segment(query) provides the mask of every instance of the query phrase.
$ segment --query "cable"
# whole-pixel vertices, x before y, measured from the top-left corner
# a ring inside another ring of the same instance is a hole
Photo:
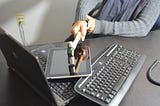
[[[19,22],[19,31],[22,42],[24,46],[27,46],[27,43],[25,37],[24,31],[23,27],[22,22]]]
[[[149,68],[147,72],[147,79],[152,83],[156,85],[160,86],[160,82],[156,81],[153,77],[152,75],[153,71],[153,70],[155,67],[160,61],[156,60],[154,62]]]

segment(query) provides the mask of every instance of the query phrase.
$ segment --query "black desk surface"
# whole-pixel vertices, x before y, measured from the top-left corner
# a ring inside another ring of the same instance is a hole
[[[141,53],[145,54],[147,57],[143,67],[142,68],[139,74],[135,80],[133,84],[124,98],[120,104],[120,106],[155,106],[159,105],[160,97],[160,86],[153,85],[153,84],[149,82],[146,78],[146,73],[149,67],[153,62],[156,59],[160,59],[160,47],[159,49],[160,41],[160,31],[154,31],[149,34],[145,37],[139,38],[129,38],[114,36],[110,36],[92,39],[88,39],[85,43],[90,46],[91,50],[91,54],[92,58],[96,57],[101,51],[109,45],[113,43],[118,43],[128,48],[134,49]],[[0,50],[0,106],[47,106],[47,103],[38,95],[25,83],[14,73],[16,72],[8,71],[8,70],[6,62]],[[97,106],[97,104],[83,97],[79,96],[79,97],[73,100],[68,106],[86,106],[88,105]]]

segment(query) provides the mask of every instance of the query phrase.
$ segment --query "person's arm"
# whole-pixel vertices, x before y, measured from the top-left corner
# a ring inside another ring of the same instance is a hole
[[[95,8],[98,3],[102,3],[103,0],[79,0],[77,5],[76,10],[75,22],[79,20],[87,20],[87,16],[91,10]]]
[[[101,20],[97,20],[94,22],[96,22],[95,26],[96,25],[93,32],[95,34],[101,34],[108,35],[106,34],[117,35],[131,37],[137,36],[141,37],[139,36],[146,36],[153,26],[157,19],[160,14],[160,0],[150,0],[150,2],[148,4],[135,20],[130,21],[118,22],[110,22]]]

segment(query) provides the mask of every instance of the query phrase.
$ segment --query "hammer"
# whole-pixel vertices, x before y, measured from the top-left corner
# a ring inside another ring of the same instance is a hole
[[[81,47],[79,51],[77,51],[75,55],[77,55],[74,57],[78,57],[77,62],[75,68],[75,72],[77,75],[80,67],[80,63],[81,65],[82,61],[87,60],[89,56],[88,57],[88,52],[87,47]]]
[[[80,40],[80,37],[81,35],[79,31],[77,35],[74,40],[75,41],[72,41],[68,42],[67,54],[68,56],[68,61],[69,67],[68,65],[69,69],[71,75],[75,75],[76,71],[75,73],[75,60],[74,53],[75,49],[77,46],[77,45]]]

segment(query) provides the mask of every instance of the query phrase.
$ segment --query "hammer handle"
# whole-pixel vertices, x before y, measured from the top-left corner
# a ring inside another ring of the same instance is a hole
[[[73,43],[74,48],[73,46],[74,50],[76,48],[79,41],[80,41],[81,34],[82,33],[78,32],[73,42]]]
[[[81,62],[82,64],[83,59],[83,55],[82,55],[78,58],[75,70],[75,72],[77,75],[80,67]]]

